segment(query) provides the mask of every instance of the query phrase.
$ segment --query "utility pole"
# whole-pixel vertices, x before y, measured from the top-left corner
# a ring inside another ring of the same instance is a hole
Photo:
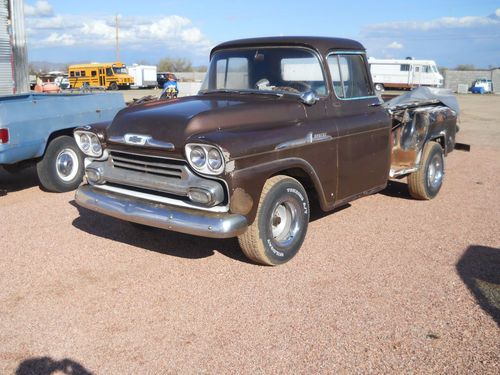
[[[115,17],[116,36],[116,60],[117,62],[120,61],[120,57],[119,42],[119,25],[118,14],[116,14]]]

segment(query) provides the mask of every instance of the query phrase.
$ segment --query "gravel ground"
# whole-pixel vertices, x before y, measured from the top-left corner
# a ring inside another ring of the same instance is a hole
[[[472,153],[454,151],[446,160],[447,173],[443,187],[437,199],[427,202],[410,200],[405,182],[393,182],[384,192],[355,201],[331,214],[316,213],[301,251],[290,263],[274,268],[249,264],[241,253],[236,240],[203,239],[154,229],[149,232],[75,206],[72,193],[52,194],[40,191],[33,169],[13,177],[0,170],[0,187],[8,191],[0,200],[0,374],[80,374],[301,373],[347,373],[500,374],[500,163],[500,96],[461,96],[463,111],[459,141],[472,144]]]

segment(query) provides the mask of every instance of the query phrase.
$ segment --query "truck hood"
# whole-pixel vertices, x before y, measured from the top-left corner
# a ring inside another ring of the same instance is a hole
[[[304,106],[295,98],[259,96],[253,95],[221,95],[210,94],[202,96],[195,96],[165,101],[156,101],[129,107],[119,112],[113,120],[107,130],[108,143],[112,144],[116,140],[122,139],[129,134],[151,137],[154,141],[165,142],[173,144],[177,153],[182,151],[189,138],[211,132],[244,127],[245,130],[263,128],[268,128],[301,121],[306,116]]]

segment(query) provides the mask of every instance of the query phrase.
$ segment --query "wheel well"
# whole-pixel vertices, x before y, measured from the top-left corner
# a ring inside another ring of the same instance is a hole
[[[433,141],[439,143],[442,148],[444,153],[446,154],[446,144],[444,135],[440,135],[440,136],[430,139],[429,141]]]
[[[51,133],[47,140],[45,147],[44,154],[49,144],[55,139],[61,136],[68,136],[73,137],[73,132],[74,128],[68,128],[66,129],[62,129]]]
[[[273,174],[270,178],[277,175],[285,175],[293,178],[300,182],[306,191],[311,205],[313,204],[319,204],[318,194],[316,188],[312,179],[303,169],[299,168],[291,168],[284,170],[280,171]]]

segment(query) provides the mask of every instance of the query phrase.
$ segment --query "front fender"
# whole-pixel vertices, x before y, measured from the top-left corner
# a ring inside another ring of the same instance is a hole
[[[307,179],[307,182],[312,183],[319,199],[322,209],[327,210],[333,208],[333,198],[330,202],[326,199],[322,185],[316,172],[310,163],[303,159],[294,157],[265,162],[242,169],[236,170],[230,173],[230,177],[228,183],[230,194],[230,212],[245,215],[249,224],[254,222],[261,194],[265,183],[270,177],[280,174],[288,175],[295,178],[296,173],[300,172],[301,180]]]

